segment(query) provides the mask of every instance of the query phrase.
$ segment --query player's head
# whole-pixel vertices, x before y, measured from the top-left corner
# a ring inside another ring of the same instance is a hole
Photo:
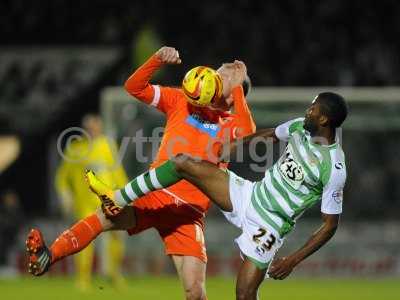
[[[331,92],[324,92],[317,95],[308,109],[305,117],[304,124],[304,128],[312,134],[316,132],[321,128],[326,127],[333,129],[340,127],[346,118],[348,113],[348,110],[346,102],[344,98],[338,94]]]
[[[221,113],[229,111],[233,105],[233,98],[231,94],[226,98],[222,97],[221,96],[221,101],[214,103],[215,104],[207,107],[199,108],[198,108],[201,112],[202,115],[211,122],[217,122]],[[248,75],[242,84],[242,85],[245,97],[247,95],[251,88],[251,81]]]
[[[200,114],[210,121],[218,120],[219,116],[222,113],[230,110],[233,105],[232,88],[233,90],[232,82],[232,78],[236,70],[235,63],[225,63],[216,71],[215,71],[207,67],[197,67],[192,69],[186,74],[182,84],[183,91],[189,103],[192,104],[190,110]],[[197,104],[202,96],[196,88],[202,75],[204,75],[203,80],[204,82],[200,84],[207,89],[212,90],[214,89],[213,84],[206,84],[211,80],[213,76],[216,77],[217,85],[219,89],[218,93],[214,93],[212,100],[208,105],[197,105]],[[245,97],[251,89],[251,83],[250,79],[247,75],[242,84]],[[208,68],[212,73],[208,72]]]
[[[82,125],[83,129],[87,131],[88,134],[92,137],[96,137],[102,134],[103,132],[103,126],[102,121],[99,115],[95,114],[86,114],[82,119]]]

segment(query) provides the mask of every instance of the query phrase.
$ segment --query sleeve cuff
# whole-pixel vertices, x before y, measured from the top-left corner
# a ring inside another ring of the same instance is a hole
[[[333,215],[340,214],[342,213],[342,209],[335,209],[337,210],[331,209],[321,208],[321,212],[328,215]]]
[[[276,136],[279,140],[287,142],[288,140],[288,135],[287,128],[284,128],[286,127],[281,125],[275,128],[275,134]]]

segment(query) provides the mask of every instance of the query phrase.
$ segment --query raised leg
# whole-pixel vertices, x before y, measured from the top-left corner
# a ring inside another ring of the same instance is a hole
[[[174,163],[176,170],[182,177],[195,185],[204,193],[217,205],[223,210],[228,212],[232,211],[232,205],[229,194],[229,177],[228,173],[220,169],[214,164],[204,161],[198,161],[184,154],[180,154],[170,160]]]

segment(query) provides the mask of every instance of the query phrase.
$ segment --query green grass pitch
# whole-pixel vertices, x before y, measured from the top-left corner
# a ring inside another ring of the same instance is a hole
[[[0,279],[0,299],[11,300],[77,300],[82,299],[87,300],[96,299],[100,300],[149,299],[165,300],[172,299],[184,299],[178,279],[174,277],[131,277],[127,279],[127,288],[117,291],[107,282],[100,279],[94,279],[92,290],[86,293],[79,292],[75,287],[73,279],[62,277],[53,278],[48,277],[38,278],[25,277],[18,279]],[[276,281],[268,280],[263,283],[260,294],[260,299],[321,300],[389,300],[400,299],[400,279],[334,279],[306,278],[299,279],[293,278],[282,281]],[[234,299],[234,278],[208,278],[207,285],[208,299]]]

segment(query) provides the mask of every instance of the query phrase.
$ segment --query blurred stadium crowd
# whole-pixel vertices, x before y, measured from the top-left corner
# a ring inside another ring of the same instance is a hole
[[[232,2],[204,0],[201,6],[192,1],[150,1],[100,0],[94,2],[82,1],[78,3],[65,0],[45,1],[39,6],[35,3],[21,0],[11,1],[6,0],[1,2],[1,10],[8,13],[1,19],[2,43],[14,45],[38,44],[43,45],[65,44],[86,45],[116,45],[125,46],[131,42],[135,35],[145,24],[153,27],[165,42],[178,47],[189,64],[207,63],[212,64],[234,57],[245,57],[256,85],[389,85],[399,84],[400,67],[397,55],[400,46],[395,41],[400,32],[399,7],[396,1],[300,1],[252,1],[240,0]]]
[[[87,1],[47,0],[40,1],[4,0],[0,4],[3,15],[0,19],[0,136],[16,136],[21,146],[21,153],[15,163],[0,173],[1,215],[2,237],[7,235],[4,231],[15,230],[13,221],[23,215],[44,216],[48,214],[49,182],[48,162],[49,146],[52,138],[71,124],[78,125],[83,114],[98,110],[100,89],[108,85],[120,85],[136,65],[132,62],[137,37],[144,28],[150,30],[162,44],[173,46],[179,50],[183,59],[183,71],[190,66],[204,64],[215,66],[222,62],[237,58],[244,59],[255,86],[388,86],[400,84],[400,44],[396,41],[400,33],[400,6],[397,1],[263,1],[219,1],[203,0],[201,5],[193,1],[142,1],[108,0]],[[400,207],[400,188],[397,183],[400,173],[400,159],[392,152],[400,149],[398,132],[373,132],[361,137],[357,132],[349,132],[348,165],[352,179],[347,192],[346,215],[365,220],[372,215],[377,218],[397,218]],[[170,84],[178,84],[183,73],[172,71],[161,75],[161,79]]]

